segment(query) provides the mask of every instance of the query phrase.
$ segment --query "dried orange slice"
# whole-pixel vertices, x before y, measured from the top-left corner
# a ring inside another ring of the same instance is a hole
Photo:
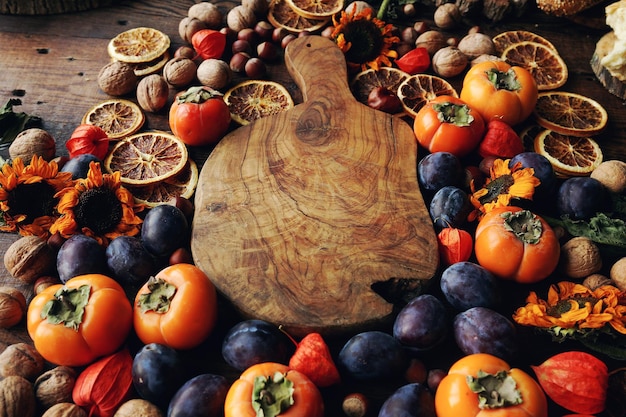
[[[596,101],[588,97],[576,93],[557,91],[550,92],[540,92],[538,98],[534,112],[535,118],[538,124],[563,135],[582,136],[582,137],[595,135],[603,131],[608,121],[608,116],[606,110]]]
[[[165,34],[157,29],[146,27],[140,27],[127,30],[117,35],[109,41],[107,51],[112,58],[119,61],[130,63],[140,63],[153,61],[164,54],[168,49],[170,45],[170,38]]]
[[[568,78],[568,69],[566,64],[559,54],[554,50],[540,43],[529,41],[522,41],[511,45],[503,51],[501,58],[511,65],[522,67],[528,70],[534,78],[537,85],[537,89],[541,91],[555,89],[564,85]]]
[[[458,93],[450,83],[442,78],[436,76],[425,74],[416,74],[410,76],[401,83],[398,88],[398,96],[405,110],[410,116],[414,118],[419,110],[429,101],[441,95],[448,95],[458,97]]]
[[[162,69],[169,60],[171,55],[168,50],[164,54],[149,62],[135,64],[133,69],[135,74],[139,77],[143,77],[151,74],[156,73]]]
[[[528,41],[539,43],[556,51],[556,49],[552,43],[545,38],[532,32],[523,30],[512,30],[510,31],[502,32],[492,38],[497,56],[498,55],[502,55],[505,49],[513,44]]]
[[[525,151],[530,151],[534,152],[534,145],[535,139],[538,134],[544,130],[544,128],[537,124],[532,124],[523,128],[519,135],[522,141]]]
[[[565,135],[546,129],[537,135],[534,144],[534,150],[548,159],[551,163],[556,174],[562,177],[579,176],[587,176],[602,162],[603,158],[602,152],[597,142],[590,138]]]
[[[255,120],[275,114],[276,114],[294,107],[294,103],[292,98],[287,89],[281,84],[273,81],[261,80],[246,80],[230,88],[224,95],[223,99],[229,107],[232,119],[241,125],[245,125]]]
[[[351,90],[357,101],[367,105],[370,92],[375,88],[382,87],[396,94],[401,83],[409,77],[409,74],[399,69],[392,67],[382,67],[376,70],[374,69],[368,69],[357,74],[350,83]]]
[[[121,183],[135,185],[149,185],[168,179],[181,172],[188,162],[188,152],[184,143],[171,133],[159,131],[150,131],[129,136],[116,143],[104,160],[105,169],[109,172],[119,171]]]
[[[299,15],[309,19],[319,19],[328,18],[339,12],[343,9],[344,4],[344,0],[286,0],[293,10]]]
[[[187,163],[181,172],[171,177],[153,184],[142,186],[125,185],[125,187],[133,194],[135,201],[148,207],[153,207],[170,201],[179,196],[188,199],[190,199],[194,193],[198,182],[198,169],[196,164],[192,159],[188,159]]]
[[[143,125],[145,121],[145,115],[139,106],[135,103],[131,101],[123,99],[109,99],[95,105],[86,112],[82,119],[82,123],[95,125],[103,129],[108,135],[109,139],[118,139],[136,133]]]
[[[314,32],[322,28],[329,22],[330,18],[312,19],[306,18],[296,13],[286,0],[272,0],[268,10],[268,20],[275,28],[282,28],[292,33],[309,32]]]

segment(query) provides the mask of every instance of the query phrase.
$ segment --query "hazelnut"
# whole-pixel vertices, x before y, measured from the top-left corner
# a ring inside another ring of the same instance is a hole
[[[613,281],[609,278],[603,275],[598,273],[594,273],[585,278],[582,284],[593,291],[598,288],[605,285],[613,285]]]
[[[244,52],[238,52],[231,57],[229,65],[230,69],[234,72],[239,73],[245,73],[245,66],[246,62],[250,59],[250,55]]]
[[[247,76],[251,78],[259,78],[265,75],[266,71],[266,66],[264,62],[260,58],[252,57],[245,62],[244,71]]]
[[[253,9],[246,7],[242,5],[238,5],[231,9],[226,16],[227,26],[236,32],[238,32],[246,28],[254,28],[257,22],[257,20]]]
[[[54,271],[56,266],[56,254],[48,244],[46,240],[36,236],[24,236],[12,243],[5,253],[4,258],[4,263],[7,270],[13,277],[27,284],[31,284],[40,276],[48,274]]]
[[[194,49],[188,45],[184,45],[176,49],[173,56],[176,58],[186,58],[193,59],[196,57],[196,53]]]
[[[75,370],[66,366],[58,366],[41,374],[35,381],[34,386],[36,399],[41,406],[46,409],[51,407],[57,403],[72,402],[72,393],[76,380],[77,375]]]
[[[9,147],[9,155],[12,159],[21,158],[25,165],[29,164],[33,156],[41,156],[45,161],[50,161],[55,157],[56,151],[56,144],[54,138],[45,130],[38,128],[29,128],[19,133],[15,138]]]
[[[87,412],[77,405],[73,403],[69,402],[65,402],[56,404],[46,410],[42,417],[88,417]]]
[[[61,284],[60,278],[52,276],[41,276],[34,282],[33,286],[34,294],[36,295],[42,292],[47,288],[53,285]]]
[[[281,48],[285,49],[290,42],[296,39],[296,35],[292,34],[289,34],[282,38],[280,45],[281,43]]]
[[[401,109],[402,105],[401,101],[396,94],[387,88],[383,87],[374,87],[368,96],[368,106],[374,109],[382,111],[388,113],[392,114],[396,113]]]
[[[243,29],[237,33],[237,39],[243,40],[247,41],[250,45],[256,45],[259,41],[259,36],[256,31],[252,28],[245,28]]]
[[[201,84],[212,88],[218,90],[225,88],[229,84],[232,79],[232,71],[229,66],[225,61],[218,59],[206,59],[198,66],[197,73],[197,77]]]
[[[415,30],[418,35],[418,36],[424,33],[429,30],[429,26],[427,22],[421,21],[416,21],[413,25],[413,29]]]
[[[135,88],[138,82],[138,78],[134,71],[134,67],[130,64],[118,61],[112,61],[104,66],[100,71],[98,77],[98,84],[102,91],[111,96],[122,96],[131,93]]]
[[[434,22],[436,26],[442,29],[452,29],[458,24],[461,19],[461,15],[459,9],[457,5],[453,3],[444,3],[438,7],[435,11],[434,16]]]
[[[162,76],[158,74],[152,74],[142,79],[139,83],[137,89],[137,97],[138,103],[144,111],[155,113],[161,110],[167,103],[169,95],[169,88],[168,84]]]
[[[190,18],[194,18],[204,23],[206,28],[213,29],[219,29],[222,24],[223,16],[219,9],[216,5],[212,3],[207,1],[203,1],[195,4],[191,6],[188,10],[188,15]]]
[[[14,326],[21,322],[27,311],[27,306],[26,299],[23,293],[17,289],[12,287],[0,287],[0,328],[9,328]]]
[[[402,30],[400,38],[402,42],[412,44],[414,44],[417,39],[418,35],[417,31],[412,27],[407,27]]]
[[[33,380],[39,376],[43,371],[44,367],[44,359],[38,351],[31,344],[20,342],[8,346],[0,355],[0,376],[4,377],[13,376],[20,376],[28,380]]]
[[[579,279],[584,278],[599,271],[602,267],[602,261],[598,246],[590,239],[586,237],[580,236],[569,240],[561,246],[560,265],[562,272],[570,278]]]
[[[166,82],[176,88],[183,88],[192,83],[196,76],[197,66],[190,58],[173,58],[165,64],[163,71],[163,76]]]
[[[36,402],[32,383],[23,377],[13,375],[5,378],[0,381],[0,408],[3,416],[12,417],[31,417],[35,416],[36,408]]]
[[[271,41],[274,28],[269,22],[265,21],[259,21],[255,26],[254,30],[258,34],[258,38],[263,41]]]
[[[620,290],[625,291],[626,289],[626,257],[622,257],[615,262],[612,266],[609,273],[611,279]]]
[[[261,43],[257,47],[257,56],[263,60],[271,62],[275,60],[278,56],[278,50],[275,44],[270,42],[266,41]]]
[[[150,402],[146,400],[142,399],[132,399],[125,402],[118,408],[113,417],[163,417],[163,413],[157,406]]]
[[[446,40],[444,36],[441,32],[434,30],[428,30],[417,37],[415,43],[415,47],[421,47],[426,48],[430,56],[432,56],[440,49],[447,46]]]
[[[626,162],[619,160],[608,160],[601,163],[590,175],[590,177],[596,179],[601,183],[611,192],[617,194],[623,193],[626,189]]]
[[[249,41],[248,41],[244,39],[238,39],[233,42],[231,46],[231,50],[232,54],[235,54],[239,52],[244,52],[248,54],[252,54],[252,47]]]
[[[344,397],[342,404],[342,409],[346,416],[351,417],[366,417],[369,413],[369,401],[366,396],[360,393],[350,393]]]
[[[289,33],[286,29],[282,28],[275,28],[272,33],[272,41],[275,43],[280,44],[283,38],[289,34]]]
[[[199,19],[191,17],[184,17],[179,23],[178,32],[179,30],[179,35],[183,41],[190,44],[192,40],[193,35],[199,31],[203,29],[207,29],[207,25]]]
[[[468,65],[468,57],[456,47],[452,46],[448,46],[439,50],[433,55],[432,62],[432,68],[439,76],[446,77],[453,77],[462,73]]]
[[[491,37],[483,33],[475,32],[465,36],[458,42],[458,47],[471,61],[481,55],[495,55],[495,46]]]

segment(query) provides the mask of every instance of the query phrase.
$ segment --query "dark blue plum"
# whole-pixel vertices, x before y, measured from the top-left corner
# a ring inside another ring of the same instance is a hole
[[[451,153],[447,152],[434,152],[423,157],[418,164],[418,181],[423,192],[433,194],[437,191],[445,186],[461,186],[464,180],[465,174],[463,167],[458,157]]]
[[[565,215],[574,220],[586,220],[594,216],[599,212],[604,211],[608,198],[607,192],[603,184],[591,177],[573,177],[565,180],[561,185],[558,190],[556,206],[560,215]]]
[[[443,295],[453,308],[460,311],[464,311],[473,307],[482,307],[495,308],[499,304],[501,296],[499,288],[499,281],[492,273],[483,267],[475,263],[467,261],[455,263],[449,266],[443,271],[441,276],[440,285]]]
[[[99,244],[96,240],[88,236],[81,234],[76,234],[67,239],[61,246],[57,254],[57,258],[56,265],[60,280],[64,283],[70,279],[79,275],[96,273],[99,274],[108,274],[108,269],[106,261],[105,248]]]
[[[255,319],[242,321],[231,328],[226,334],[222,343],[222,355],[224,359],[229,365],[238,370],[242,371],[255,364],[263,362],[276,362],[284,364],[288,364],[291,355],[295,349],[294,343],[280,330],[274,325],[266,321]]]
[[[378,417],[436,417],[434,401],[434,397],[425,385],[418,383],[411,383],[402,386],[392,393],[384,402],[379,411]]]
[[[431,349],[444,340],[448,332],[450,323],[449,323],[446,310],[442,302],[434,296],[429,294],[423,294],[415,298],[402,308],[396,317],[393,327],[393,336],[400,341],[400,343],[411,348],[423,350]]]
[[[441,228],[449,227],[458,228],[467,223],[467,217],[471,211],[472,207],[466,192],[459,188],[454,186],[445,186],[436,192],[429,206],[429,213],[436,227]]]
[[[60,171],[63,172],[68,172],[72,173],[72,178],[75,179],[82,178],[86,178],[89,170],[90,163],[95,162],[102,163],[95,155],[91,154],[82,154],[69,159],[63,166]]]
[[[504,316],[494,310],[483,307],[474,307],[458,314],[454,319],[453,323],[454,335],[456,343],[462,352],[467,355],[475,353],[488,353],[507,361],[514,359],[518,351],[518,343],[517,336],[514,324]]]
[[[225,400],[230,384],[226,378],[220,375],[208,374],[201,374],[187,381],[175,394],[171,400],[167,412],[167,417],[219,417],[223,416],[223,409]]]
[[[361,381],[374,380],[401,376],[406,371],[408,364],[408,356],[406,350],[397,339],[390,334],[379,331],[366,331],[357,334],[348,340],[342,348],[338,356],[337,363],[339,369],[346,377]]]
[[[161,344],[153,343],[143,346],[135,356],[133,361],[132,370],[133,386],[140,397],[152,403],[165,410],[173,396],[186,381],[183,361],[179,353],[175,349]]]
[[[557,179],[552,165],[546,157],[535,152],[523,152],[516,155],[509,161],[509,168],[512,168],[515,164],[520,163],[523,168],[533,168],[534,172],[534,176],[540,180],[541,184],[536,188],[533,200],[539,203],[553,200],[552,197],[557,190]]]
[[[184,246],[187,241],[189,229],[187,219],[184,213],[180,209],[175,206],[167,204],[161,204],[151,209],[146,215],[143,222],[141,232],[141,239],[148,252],[157,257],[167,257],[177,249]]]
[[[154,258],[147,251],[138,237],[121,235],[112,240],[106,248],[107,265],[114,278],[124,286],[134,286],[143,285],[148,279],[152,275],[156,272],[157,267]]]

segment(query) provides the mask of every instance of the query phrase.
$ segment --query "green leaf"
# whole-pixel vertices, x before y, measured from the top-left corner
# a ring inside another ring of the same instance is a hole
[[[76,288],[61,287],[54,295],[54,297],[45,304],[40,314],[42,319],[47,319],[47,321],[53,324],[62,324],[66,327],[78,330],[83,318],[85,308],[88,303],[91,292],[91,286],[86,284]]]
[[[626,224],[625,220],[612,218],[604,213],[598,213],[587,221],[583,220],[573,220],[566,216],[563,216],[559,219],[543,217],[551,226],[560,226],[566,229],[568,233],[574,236],[581,236],[586,237],[597,243],[615,246],[626,249]]]
[[[11,98],[0,110],[0,145],[12,143],[15,138],[19,133],[28,128],[41,126],[41,119],[36,116],[31,116],[23,112],[17,113],[13,112],[13,106],[17,106],[22,104],[21,99]]]

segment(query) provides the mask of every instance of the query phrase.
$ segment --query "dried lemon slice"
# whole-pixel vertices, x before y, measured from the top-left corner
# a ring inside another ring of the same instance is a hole
[[[105,169],[111,173],[119,170],[120,176],[120,181],[125,184],[136,185],[149,185],[168,179],[181,172],[187,164],[188,158],[188,152],[184,143],[171,133],[159,131],[137,133],[120,140],[111,150],[104,161]]]
[[[608,115],[605,109],[596,101],[588,97],[575,93],[559,91],[552,91],[539,93],[534,112],[537,123],[545,128],[564,135],[581,136],[581,137],[597,135],[604,130],[608,121]]]
[[[564,85],[568,78],[568,69],[566,64],[557,52],[543,44],[531,41],[522,41],[511,45],[503,51],[501,58],[511,65],[522,67],[529,71],[535,80],[538,90],[542,91],[555,89]]]
[[[107,134],[110,139],[118,139],[136,133],[143,125],[145,121],[145,115],[139,106],[131,101],[123,99],[109,99],[97,104],[88,110],[82,119],[82,123],[95,125],[103,129]]]
[[[116,60],[129,63],[143,63],[152,61],[163,55],[168,49],[170,45],[170,38],[165,34],[157,29],[146,27],[138,27],[126,31],[119,34],[109,41],[107,49],[110,56]]]
[[[198,182],[198,169],[196,164],[192,159],[188,159],[187,163],[181,172],[171,177],[153,184],[142,186],[124,185],[133,195],[136,202],[150,207],[154,207],[161,204],[169,202],[178,197],[190,199],[194,193]]]
[[[164,54],[151,61],[142,63],[135,64],[134,69],[133,67],[134,72],[137,77],[142,77],[159,72],[165,65],[169,60],[171,56],[168,50]]]
[[[350,83],[350,88],[357,101],[367,105],[370,92],[375,88],[382,87],[396,94],[401,83],[409,77],[409,74],[399,69],[392,67],[382,67],[378,69],[368,69],[357,74]]]
[[[245,125],[257,119],[279,113],[294,107],[293,99],[285,87],[281,84],[273,81],[259,80],[248,80],[240,83],[231,88],[225,93],[223,98],[229,108],[233,120],[242,125]]]
[[[449,95],[454,97],[458,97],[458,93],[450,83],[442,78],[426,74],[416,74],[409,77],[402,82],[398,88],[398,96],[407,114],[414,118],[419,110],[429,101],[441,95]]]
[[[603,154],[597,142],[590,138],[565,135],[547,129],[537,135],[535,139],[534,146],[535,152],[542,155],[548,159],[552,165],[556,174],[561,177],[580,176],[585,176],[590,175],[603,160]]]
[[[286,0],[289,5],[299,15],[309,19],[318,19],[329,18],[343,9],[344,1],[340,0]]]
[[[292,7],[288,4],[286,0],[273,0],[270,5],[268,11],[268,20],[275,28],[282,28],[292,33],[309,32],[313,32],[322,28],[329,22],[330,18],[314,19],[309,19],[302,16],[295,12]]]

